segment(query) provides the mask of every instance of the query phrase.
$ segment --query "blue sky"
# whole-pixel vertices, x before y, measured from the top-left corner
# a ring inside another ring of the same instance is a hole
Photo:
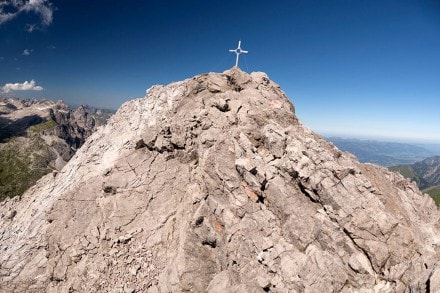
[[[155,84],[164,84],[207,72],[221,72],[233,66],[236,57],[227,50],[235,48],[239,39],[249,54],[240,59],[240,67],[247,72],[264,70],[272,80],[278,83],[295,104],[297,114],[304,124],[321,134],[411,140],[440,140],[440,1],[343,0],[325,1],[302,0],[280,1],[139,1],[31,0],[23,1],[5,0],[0,5],[0,85],[3,89],[3,95],[58,99],[62,99],[71,104],[87,104],[107,108],[118,108],[124,101],[144,96],[146,89]]]

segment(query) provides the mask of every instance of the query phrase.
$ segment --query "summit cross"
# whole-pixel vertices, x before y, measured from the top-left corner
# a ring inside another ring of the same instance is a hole
[[[248,53],[248,51],[242,50],[241,47],[241,41],[238,42],[238,47],[235,49],[230,49],[229,52],[233,52],[236,53],[236,62],[235,67],[238,67],[239,55],[242,54]]]

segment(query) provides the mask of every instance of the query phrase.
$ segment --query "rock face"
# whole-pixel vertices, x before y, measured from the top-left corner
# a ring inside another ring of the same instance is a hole
[[[83,106],[76,108],[78,109],[67,111],[51,111],[50,114],[51,119],[57,123],[57,127],[44,132],[47,135],[54,135],[64,140],[69,146],[75,150],[84,144],[86,138],[90,136],[97,128],[99,126],[104,125],[111,115],[111,112],[100,113],[100,110]]]
[[[25,134],[30,127],[38,125],[44,122],[52,121],[55,122],[52,126],[42,130],[45,135],[55,135],[65,140],[71,147],[78,148],[84,143],[85,139],[93,133],[97,126],[104,125],[112,113],[110,111],[97,109],[86,106],[81,106],[75,109],[71,109],[64,102],[60,101],[54,102],[50,100],[26,100],[11,98],[0,98],[0,143],[8,139]]]
[[[74,110],[70,108],[61,101],[55,102],[48,100],[25,100],[10,98],[0,98],[0,199],[20,195],[40,177],[54,170],[60,170],[73,155],[77,149],[84,143],[85,139],[93,133],[99,125],[103,125],[109,113],[100,113],[95,109],[82,106]]]
[[[302,125],[295,116],[292,104],[279,87],[263,73],[246,74],[238,69],[232,69],[221,74],[206,74],[165,86],[155,86],[149,89],[145,98],[125,103],[103,128],[94,133],[57,176],[46,175],[19,200],[15,199],[2,203],[0,209],[0,292],[337,292],[440,292],[440,240],[439,213],[432,199],[403,177],[378,166],[358,163],[351,154],[343,153]]]

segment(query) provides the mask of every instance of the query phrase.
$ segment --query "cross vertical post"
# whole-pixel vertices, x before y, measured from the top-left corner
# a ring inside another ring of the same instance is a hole
[[[236,54],[236,60],[235,67],[238,68],[239,55],[242,54],[248,53],[249,52],[242,49],[241,48],[241,39],[238,43],[238,47],[235,49],[230,49],[229,52],[237,53]]]

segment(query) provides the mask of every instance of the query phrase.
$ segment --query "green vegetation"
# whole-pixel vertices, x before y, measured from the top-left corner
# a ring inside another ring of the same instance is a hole
[[[12,140],[5,144],[0,144],[0,201],[8,197],[21,196],[30,186],[34,185],[36,181],[44,175],[52,171],[52,169],[48,166],[51,154],[47,147],[40,137],[36,136],[24,141]]]
[[[438,207],[440,207],[440,192],[439,194],[433,195],[431,195],[435,202]]]
[[[413,168],[412,165],[399,165],[397,166],[389,167],[390,170],[401,174],[406,178],[408,178],[416,182],[416,183],[420,188],[421,179],[416,173]]]
[[[417,176],[413,169],[411,165],[397,165],[399,166],[390,167],[389,169],[393,171],[398,172],[404,176],[406,178],[413,178],[417,177]]]
[[[438,206],[440,207],[440,185],[435,186],[425,189],[422,191],[428,194],[433,198],[437,205]]]
[[[49,118],[47,121],[34,125],[28,128],[28,131],[34,133],[40,133],[45,130],[49,130],[55,128],[58,124],[53,120]]]

